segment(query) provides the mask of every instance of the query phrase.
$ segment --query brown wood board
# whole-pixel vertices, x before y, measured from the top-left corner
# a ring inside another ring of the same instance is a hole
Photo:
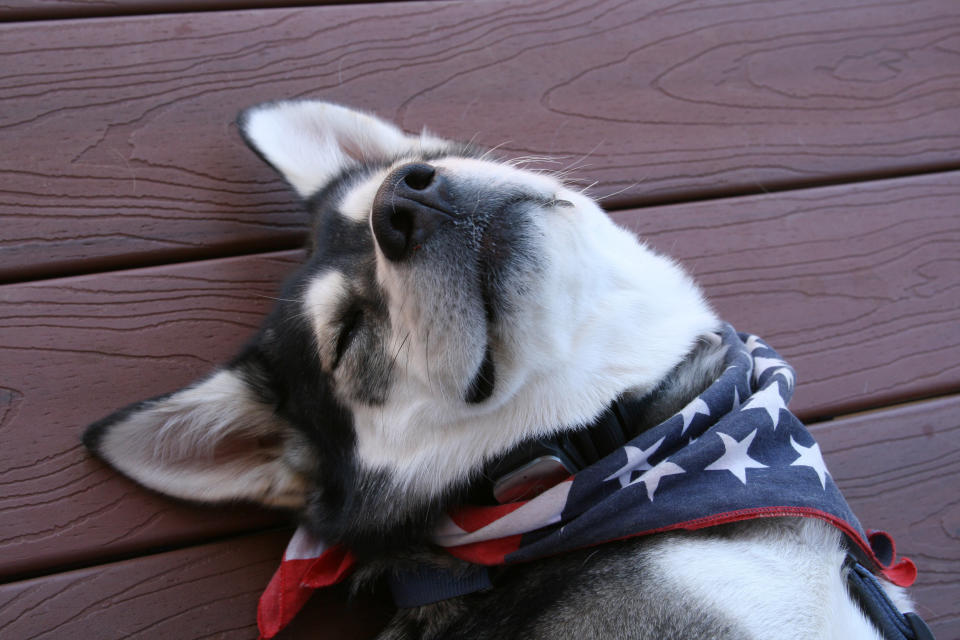
[[[5,443],[0,462],[0,575],[40,570],[53,566],[85,561],[91,556],[113,556],[259,526],[278,520],[278,515],[246,509],[203,509],[174,502],[142,490],[91,458],[78,441],[83,426],[128,403],[177,389],[204,374],[229,357],[252,335],[277,293],[277,284],[296,262],[290,254],[228,259],[133,272],[81,277],[37,284],[0,287],[0,368],[0,435]]]
[[[918,580],[910,592],[918,606],[917,610],[931,626],[937,638],[960,638],[960,499],[956,490],[960,483],[960,397],[953,396],[850,417],[813,426],[812,433],[819,443],[833,477],[865,527],[889,532],[898,543],[898,553],[914,560],[919,570]]]
[[[697,278],[722,317],[742,331],[758,333],[788,357],[797,370],[799,383],[793,406],[809,416],[835,415],[921,396],[952,392],[960,387],[960,290],[957,275],[960,265],[960,172],[949,173],[614,213],[615,220],[633,230],[650,245],[680,260]]]
[[[255,637],[255,603],[277,565],[289,531],[218,543],[0,586],[0,635],[25,639],[61,637],[146,638]],[[952,397],[819,424],[812,429],[822,446],[831,473],[866,526],[886,530],[898,539],[900,553],[912,557],[920,566],[920,576],[911,593],[939,639],[960,636],[960,520],[954,487],[960,479],[960,398]],[[385,610],[381,603],[366,601],[358,608],[344,610],[342,591],[314,596],[285,638],[305,638],[322,631],[324,639],[368,637],[384,619]]]
[[[291,532],[284,531],[241,538],[0,586],[0,633],[1,637],[34,640],[60,638],[130,639],[173,638],[184,640],[207,638],[254,640],[257,636],[256,603],[278,564]],[[315,639],[319,630],[325,640],[356,640],[373,636],[384,621],[384,608],[367,597],[347,605],[344,589],[336,588],[314,595],[306,611],[276,640]]]
[[[371,109],[415,132],[425,125],[442,134],[501,146],[506,155],[551,155],[586,183],[597,181],[597,195],[619,194],[610,203],[652,203],[957,166],[960,161],[960,89],[956,41],[960,36],[960,5],[952,0],[901,0],[892,2],[759,0],[706,6],[619,0],[556,0],[539,2],[407,3],[207,13],[61,22],[53,32],[45,22],[0,25],[0,158],[1,280],[12,281],[294,246],[304,223],[286,188],[241,143],[231,122],[240,108],[264,100],[311,95]]]
[[[276,519],[272,514],[226,513],[187,507],[145,492],[88,457],[78,444],[83,426],[120,406],[185,385],[234,353],[258,325],[284,275],[297,263],[299,252],[284,252],[0,287],[0,435],[7,444],[0,453],[0,575],[17,574],[142,551],[158,545],[185,544]],[[960,350],[956,328],[960,319],[960,291],[955,278],[960,238],[960,172],[617,213],[615,218],[687,264],[700,278],[722,314],[739,328],[763,335],[798,369],[799,387],[792,406],[802,417],[819,417],[960,388]]]

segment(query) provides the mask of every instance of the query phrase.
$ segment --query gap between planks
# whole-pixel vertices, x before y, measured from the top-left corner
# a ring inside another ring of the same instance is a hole
[[[7,375],[0,393],[0,428],[32,437],[12,439],[0,458],[7,490],[0,524],[4,573],[22,573],[108,555],[216,536],[276,523],[276,519],[251,523],[241,515],[180,506],[145,492],[89,458],[79,446],[80,427],[125,404],[187,384],[226,359],[259,327],[283,276],[298,265],[303,253],[289,252],[0,288],[4,308],[0,321]],[[740,329],[755,331],[780,350],[797,369],[799,385],[792,405],[801,417],[827,416],[949,391],[960,385],[955,327],[960,318],[955,274],[960,174],[951,179],[924,177],[774,196],[698,203],[614,214],[619,222],[692,268],[723,316]]]
[[[4,277],[18,280],[97,269],[203,255],[209,245],[274,248],[302,234],[303,217],[271,171],[243,148],[231,124],[238,108],[264,100],[311,95],[375,111],[410,132],[427,125],[439,135],[503,146],[504,154],[575,159],[577,175],[600,196],[621,191],[610,207],[685,199],[698,190],[710,197],[840,180],[942,169],[958,162],[956,53],[938,44],[956,36],[960,14],[953,0],[891,0],[864,12],[861,0],[815,0],[800,7],[786,0],[679,6],[667,0],[633,3],[616,0],[546,0],[532,4],[495,0],[475,3],[403,3],[207,13],[59,23],[53,42],[46,23],[5,24],[1,58],[12,72],[3,79],[4,115],[0,138],[18,152],[4,159],[3,212],[9,216],[0,249]],[[895,64],[879,52],[894,52]]]
[[[279,0],[273,1],[265,0],[140,0],[119,2],[107,0],[82,1],[72,0],[6,0],[0,4],[0,22],[31,22],[57,20],[81,20],[177,13],[201,13],[221,11],[252,10],[263,10],[328,5],[371,4],[389,2],[393,0]],[[406,2],[425,1],[430,0],[402,0]]]
[[[69,269],[46,268],[42,265],[7,275],[0,271],[0,286],[36,282],[81,276],[220,259],[233,257],[256,256],[302,248],[307,244],[306,228],[300,231],[272,238],[229,244],[215,245],[201,249],[138,254],[133,256],[115,255],[97,256]],[[615,197],[597,199],[609,214],[634,210],[643,210],[708,202],[725,203],[732,200],[744,200],[748,202],[750,198],[778,195],[783,197],[831,187],[858,186],[868,187],[872,184],[928,176],[960,174],[960,162],[926,169],[913,168],[909,170],[847,175],[830,179],[791,183],[770,183],[751,189],[736,188],[714,192],[698,191],[682,196],[667,196],[661,200],[629,198],[619,200]]]
[[[954,526],[958,506],[946,499],[960,468],[960,428],[957,423],[960,395],[906,407],[894,408],[873,416],[849,416],[833,424],[819,425],[811,429],[821,444],[832,474],[865,524],[881,526],[899,540],[901,550],[920,564],[920,578],[912,591],[921,612],[940,637],[955,637],[960,630],[956,594],[960,581]],[[0,602],[6,597],[8,619],[0,618],[0,629],[11,626],[20,631],[19,638],[50,632],[50,625],[75,624],[80,611],[95,618],[81,625],[96,625],[98,619],[120,619],[132,615],[134,620],[157,615],[155,593],[164,595],[174,617],[191,610],[198,598],[212,597],[208,590],[241,590],[246,596],[233,604],[230,624],[243,620],[252,626],[256,599],[276,567],[289,530],[279,529],[258,534],[237,536],[183,547],[169,553],[145,555],[125,562],[99,563],[72,573],[58,573],[0,587]],[[24,619],[24,612],[59,596],[61,605]],[[206,624],[224,624],[224,609],[205,612]],[[157,579],[174,571],[188,573],[183,580]],[[196,622],[179,621],[185,629]],[[71,589],[78,589],[73,595],[62,596]],[[109,599],[110,607],[98,606]],[[218,597],[234,593],[225,591]]]
[[[279,524],[274,526],[237,530],[225,535],[206,536],[180,543],[158,545],[125,553],[115,553],[97,557],[88,561],[71,562],[39,570],[4,575],[0,573],[0,585],[37,579],[66,572],[94,568],[111,564],[209,545],[247,539],[253,536],[272,534],[292,534],[293,530],[292,525]],[[915,399],[908,401],[879,406],[868,409],[830,417],[821,417],[803,421],[814,434],[842,427],[845,423],[860,423],[865,419],[875,417],[881,420],[888,419],[893,413],[910,415],[912,413],[922,414],[955,404],[960,410],[960,387],[954,393]]]

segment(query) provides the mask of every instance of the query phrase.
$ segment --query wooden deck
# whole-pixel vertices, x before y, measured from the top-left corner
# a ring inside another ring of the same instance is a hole
[[[0,479],[0,638],[255,638],[255,605],[290,535],[286,515],[242,507],[206,510],[145,492],[88,456],[78,443],[83,426],[124,404],[182,386],[232,354],[258,324],[282,278],[298,258],[306,221],[287,189],[241,142],[232,120],[243,106],[280,97],[313,96],[372,110],[412,131],[422,128],[500,148],[506,154],[556,156],[604,202],[616,220],[691,268],[726,320],[765,337],[797,367],[799,384],[792,408],[813,426],[834,477],[867,527],[889,531],[921,570],[914,595],[939,640],[960,638],[960,6],[955,0],[772,0],[699,2],[604,0],[336,3],[326,6],[234,0],[177,1],[0,0]],[[378,599],[347,606],[342,590],[316,597],[284,638],[356,638],[372,636],[388,610]]]

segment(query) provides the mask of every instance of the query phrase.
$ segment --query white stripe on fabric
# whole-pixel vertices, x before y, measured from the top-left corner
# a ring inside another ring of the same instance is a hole
[[[528,532],[559,522],[573,481],[567,480],[555,486],[516,510],[471,533],[465,532],[453,522],[445,523],[434,534],[433,541],[441,546],[449,547],[495,539]]]
[[[284,553],[284,561],[288,560],[309,559],[319,557],[322,553],[328,549],[330,545],[314,537],[307,531],[305,527],[299,526],[295,532]]]

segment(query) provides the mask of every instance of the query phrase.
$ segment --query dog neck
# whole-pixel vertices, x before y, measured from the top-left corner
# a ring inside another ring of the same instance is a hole
[[[525,441],[486,464],[482,475],[484,481],[476,485],[470,493],[471,502],[504,503],[530,499],[569,476],[598,461],[641,433],[655,426],[678,412],[721,374],[725,349],[712,337],[703,337],[659,385],[645,393],[628,392],[615,399],[591,424],[544,437]]]

